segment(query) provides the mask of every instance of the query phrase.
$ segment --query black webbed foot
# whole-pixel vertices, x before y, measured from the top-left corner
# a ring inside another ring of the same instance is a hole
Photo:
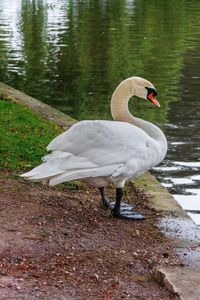
[[[121,200],[123,196],[123,192],[122,188],[117,188],[116,191],[116,201],[114,206],[112,210],[113,214],[113,216],[121,219],[130,220],[143,220],[144,218],[142,215],[133,211],[132,210],[133,206],[132,208],[129,204],[123,205],[124,204]]]
[[[113,208],[113,215],[114,217],[126,220],[134,220],[138,221],[139,220],[143,220],[144,218],[144,216],[142,214],[138,213],[135,212],[130,210],[124,209],[125,210],[121,209],[119,210],[121,211],[115,211]]]
[[[129,204],[124,202],[121,202],[120,206],[121,210],[125,210],[129,211],[133,209],[134,207],[134,205],[133,204]],[[110,208],[113,209],[115,205],[115,202],[113,201],[111,202],[110,203]]]
[[[117,188],[116,191],[116,202],[110,201],[110,199],[106,196],[104,191],[104,187],[100,187],[102,188],[99,188],[101,195],[102,199],[102,203],[104,207],[111,209],[112,213],[114,217],[126,220],[143,220],[144,218],[142,214],[134,212],[132,210],[134,206],[124,202],[121,202],[122,196],[123,196],[123,192],[122,188]]]
[[[112,210],[114,208],[115,204],[115,202],[110,199],[105,193],[103,186],[102,188],[99,188],[101,194],[102,200],[102,205],[106,208],[108,208]],[[127,203],[123,202],[122,203],[121,201],[120,206],[122,210],[127,210],[129,211],[133,209],[134,207],[134,206],[132,203],[131,205]]]
[[[113,207],[112,203],[114,202],[111,202],[109,198],[105,196],[106,197],[102,198],[102,204],[104,207],[105,208],[112,209]]]

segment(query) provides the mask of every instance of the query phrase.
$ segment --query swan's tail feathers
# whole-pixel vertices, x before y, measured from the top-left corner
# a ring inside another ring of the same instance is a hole
[[[93,163],[82,157],[74,156],[68,153],[64,153],[60,151],[55,151],[48,155],[43,158],[43,163],[30,171],[20,176],[24,178],[33,181],[41,181],[46,179],[49,180],[49,185],[53,186],[64,182],[78,179],[82,179],[90,177],[101,177],[110,176],[116,169],[119,165],[111,165],[100,167]]]
[[[66,172],[69,173],[73,171],[78,169],[80,170],[97,167],[94,163],[88,161],[84,158],[83,157],[73,156],[72,154],[63,152],[61,151],[55,151],[50,154],[43,157],[43,163],[30,171],[20,176],[33,181],[41,181],[45,179],[48,179],[54,176],[60,175]]]
[[[77,170],[71,170],[62,174],[55,176],[54,176],[49,180],[49,184],[50,186],[54,186],[64,182],[69,181],[91,177],[93,173],[92,169],[84,170],[86,169],[81,170],[79,169]]]
[[[79,179],[82,179],[92,177],[103,177],[110,176],[115,170],[118,166],[119,165],[111,165],[113,166],[108,166],[92,168],[80,170],[81,169],[72,170],[56,176],[54,176],[49,180],[49,184],[50,186],[54,186],[59,184],[63,182]]]
[[[93,164],[89,164],[85,162],[73,162],[75,163],[69,162],[68,164],[68,168],[64,168],[57,166],[49,162],[45,162],[28,172],[21,175],[20,176],[26,179],[33,181],[41,181],[45,179],[49,179],[56,176],[64,176],[64,174],[67,174],[66,181],[65,179],[61,182],[77,179],[86,177],[88,173],[88,171],[90,175],[91,170],[95,169]],[[70,179],[72,176],[74,178]],[[75,177],[73,176],[77,176],[77,178]]]
[[[42,164],[28,172],[21,175],[20,176],[26,179],[28,179],[32,181],[43,181],[41,180],[52,178],[50,177],[55,176],[63,173],[63,170],[60,170],[56,168],[51,166],[48,163],[44,163]]]
[[[100,167],[84,169],[78,169],[64,170],[66,171],[60,170],[48,170],[48,168],[47,163],[44,163],[27,173],[21,175],[22,178],[28,179],[32,181],[41,181],[45,179],[49,179],[49,184],[50,186],[54,186],[64,182],[78,179],[82,179],[90,177],[101,177],[108,176],[112,174],[116,168],[116,166],[115,165],[111,166]]]

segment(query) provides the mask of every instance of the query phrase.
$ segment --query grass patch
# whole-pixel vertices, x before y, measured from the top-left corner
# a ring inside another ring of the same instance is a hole
[[[74,191],[78,190],[82,190],[82,191],[86,189],[83,186],[82,182],[79,180],[72,180],[74,181],[65,182],[59,185],[58,188],[61,190],[65,190],[67,188],[69,190]]]
[[[41,157],[46,154],[46,147],[51,140],[57,135],[63,131],[60,128],[52,122],[44,119],[29,109],[17,103],[7,100],[0,99],[0,170],[17,171],[30,169],[41,162]]]

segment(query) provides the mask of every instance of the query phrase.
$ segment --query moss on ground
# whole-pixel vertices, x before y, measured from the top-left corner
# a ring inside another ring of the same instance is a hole
[[[63,130],[52,122],[41,117],[27,108],[17,103],[8,100],[0,99],[0,170],[16,171],[24,169],[24,170],[32,168],[41,162],[41,157],[46,154],[46,147],[51,140]]]

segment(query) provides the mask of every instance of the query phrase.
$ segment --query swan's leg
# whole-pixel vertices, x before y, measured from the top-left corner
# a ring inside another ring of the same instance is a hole
[[[101,194],[102,202],[102,203],[105,208],[109,208],[112,209],[113,208],[108,197],[105,195],[105,192],[104,187],[100,187],[99,190]]]
[[[116,202],[113,209],[113,214],[114,216],[122,219],[133,220],[141,220],[145,218],[140,214],[133,211],[126,207],[121,206],[121,200],[123,196],[123,189],[121,188],[117,188],[116,191]]]
[[[105,208],[108,208],[113,210],[114,206],[115,206],[115,202],[111,201],[110,201],[109,197],[105,194],[105,189],[104,187],[100,187],[99,190],[101,194],[102,203]],[[132,209],[134,206],[123,202],[122,201],[120,205],[121,209],[126,210],[132,210]]]

